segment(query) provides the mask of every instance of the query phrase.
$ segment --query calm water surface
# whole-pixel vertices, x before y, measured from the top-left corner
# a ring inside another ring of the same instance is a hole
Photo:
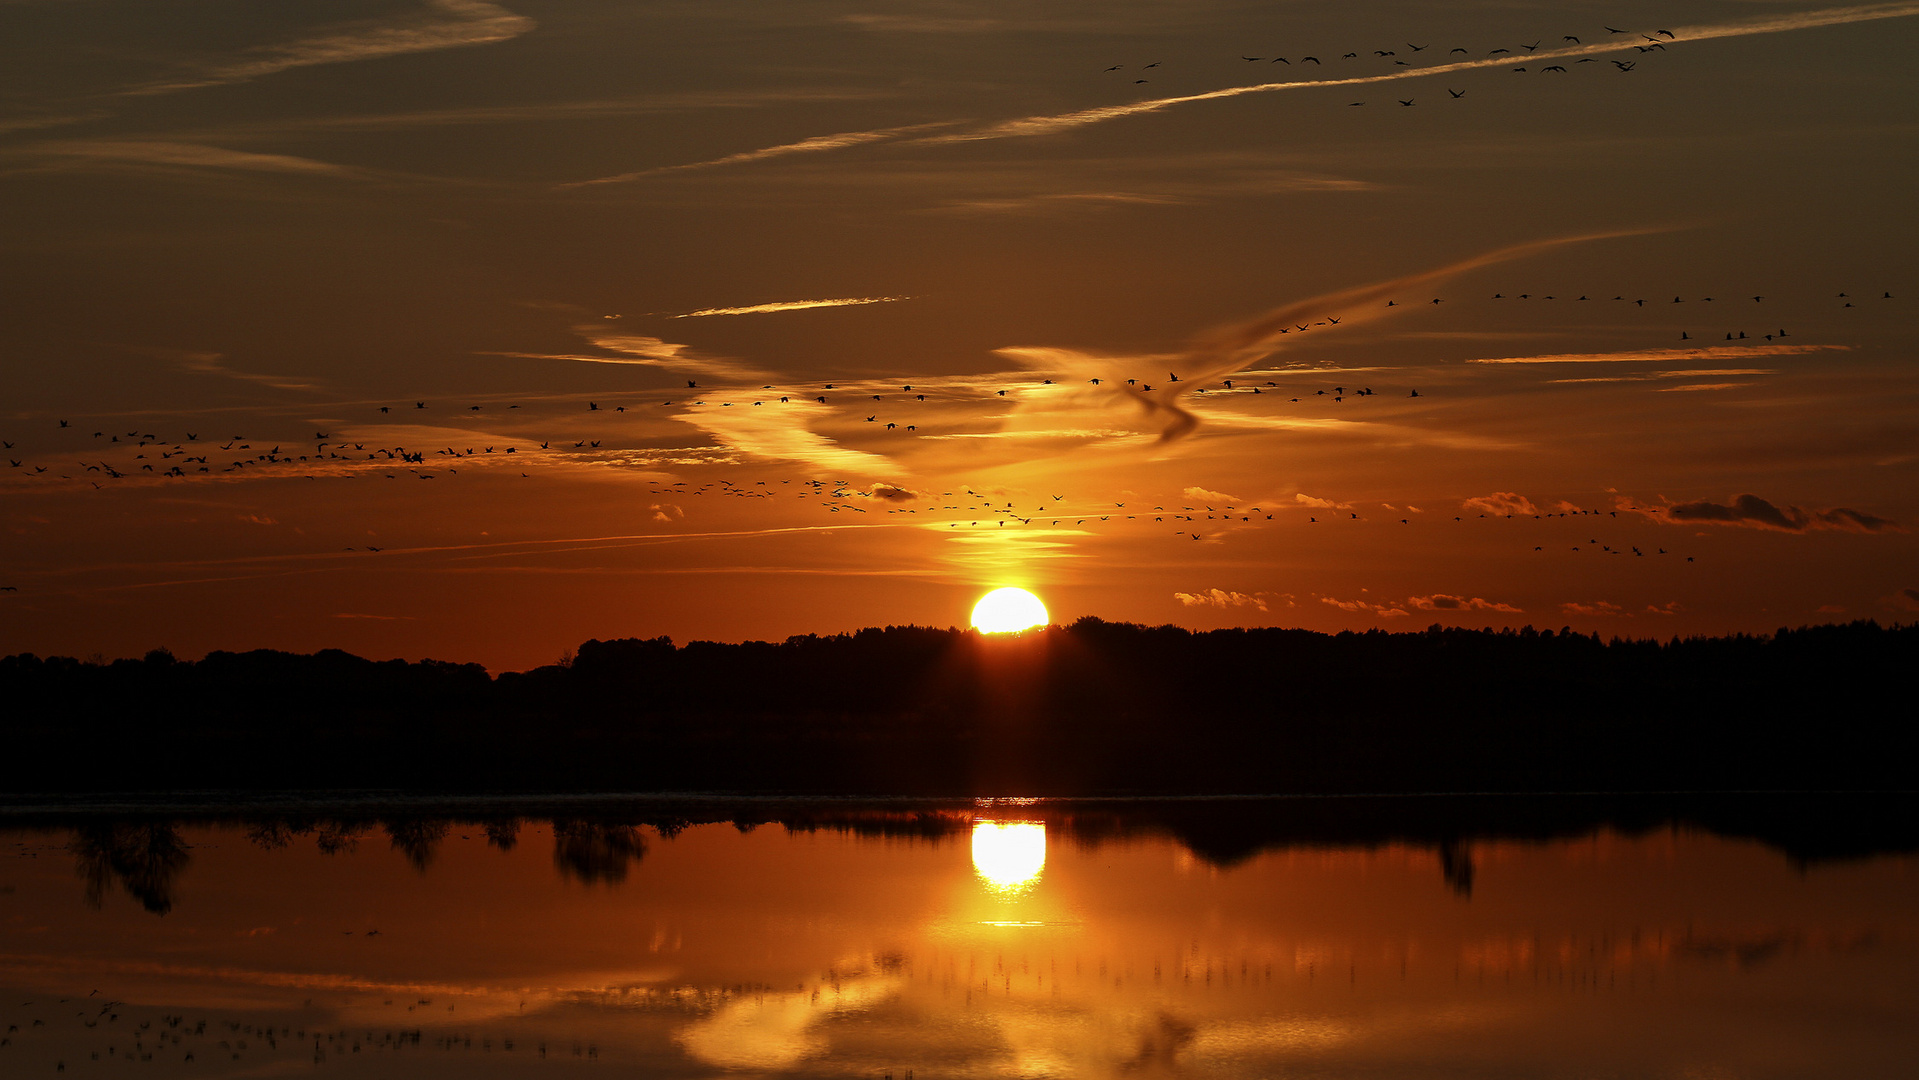
[[[1002,804],[892,819],[864,829],[714,824],[656,827],[524,820],[335,825],[104,825],[0,831],[0,1074],[8,1077],[337,1075],[379,1077],[513,1075],[964,1077],[1274,1076],[1887,1077],[1919,1074],[1919,882],[1910,853],[1801,865],[1772,847],[1679,828],[1629,835],[1603,828],[1568,840],[1281,845],[1209,861],[1169,834],[1074,829],[1038,807]]]

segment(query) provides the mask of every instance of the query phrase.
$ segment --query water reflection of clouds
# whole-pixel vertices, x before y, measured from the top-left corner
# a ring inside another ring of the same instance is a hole
[[[753,998],[732,1001],[685,1027],[674,1038],[689,1055],[716,1067],[738,1069],[781,1069],[793,1067],[808,1056],[824,1053],[830,1048],[830,1039],[820,1026],[833,1018],[870,1007],[895,995],[905,980],[895,975],[877,974],[837,981],[808,990],[763,994]]]

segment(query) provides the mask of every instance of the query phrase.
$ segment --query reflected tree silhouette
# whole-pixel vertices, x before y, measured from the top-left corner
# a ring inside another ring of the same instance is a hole
[[[189,860],[188,848],[175,826],[169,823],[146,823],[138,824],[87,824],[75,829],[68,848],[76,857],[76,873],[85,881],[88,904],[98,909],[108,889],[116,880],[122,889],[151,913],[164,915],[172,910],[175,881]]]
[[[416,870],[423,873],[429,868],[437,853],[438,846],[448,834],[451,826],[447,820],[403,819],[385,821],[381,823],[388,835],[393,849],[401,852]]]
[[[320,824],[316,838],[316,846],[321,853],[331,855],[350,853],[356,850],[363,827],[356,823],[340,821],[331,821]]]
[[[1447,840],[1441,842],[1438,849],[1443,879],[1454,892],[1463,897],[1471,898],[1476,867],[1472,855],[1470,843]]]
[[[511,851],[517,844],[518,836],[522,823],[518,817],[501,821],[487,821],[483,827],[489,845],[503,852]]]
[[[618,884],[626,879],[630,863],[645,857],[645,841],[636,827],[627,825],[564,819],[556,819],[553,823],[554,841],[554,863],[561,875],[586,884]]]
[[[295,837],[312,831],[312,826],[285,819],[270,819],[251,822],[246,826],[246,837],[253,844],[267,850],[274,850],[287,847]]]

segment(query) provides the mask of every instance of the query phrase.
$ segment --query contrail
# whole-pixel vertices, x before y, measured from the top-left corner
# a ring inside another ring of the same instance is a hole
[[[1223,326],[1199,335],[1177,360],[1182,380],[1150,394],[1129,384],[1121,387],[1150,413],[1165,413],[1160,442],[1181,439],[1197,428],[1200,419],[1178,403],[1188,387],[1204,384],[1239,371],[1275,350],[1281,338],[1304,324],[1333,320],[1355,324],[1387,313],[1382,302],[1419,285],[1430,283],[1478,268],[1581,242],[1666,231],[1648,228],[1595,233],[1511,245],[1430,270],[1331,293],[1278,307],[1250,320]]]
[[[961,121],[942,121],[858,132],[845,132],[811,138],[792,143],[738,153],[711,160],[642,170],[557,185],[561,189],[620,183],[657,175],[731,165],[795,154],[828,151],[875,142],[890,140],[907,134],[950,125]]]
[[[1578,45],[1497,58],[1462,61],[1371,76],[1265,83],[1059,114],[1032,116],[1003,122],[980,129],[914,140],[921,143],[944,143],[1041,135],[1130,116],[1160,111],[1181,104],[1286,90],[1382,83],[1433,75],[1511,65],[1517,60],[1534,61],[1618,52],[1638,46],[1639,42],[1622,40]],[[1907,2],[1838,8],[1679,28],[1671,40],[1687,42],[1790,31],[1882,19],[1919,15],[1919,3]]]
[[[673,316],[679,318],[767,313],[827,307],[852,306],[902,301],[911,298],[902,296],[842,298],[768,303],[748,306],[704,309]]]
[[[1527,62],[1619,52],[1639,46],[1639,40],[1621,40],[1536,51],[1519,57],[1485,58],[1350,78],[1263,83],[1057,114],[1028,116],[976,129],[910,140],[917,145],[942,144],[1043,135],[1132,116],[1156,112],[1189,103],[1278,91],[1372,84],[1504,66],[1521,59]],[[1919,15],[1919,2],[1908,0],[1895,3],[1849,6],[1672,29],[1674,42],[1689,42],[1792,31]],[[559,185],[563,188],[623,182],[676,171],[711,168],[797,153],[829,151],[897,138],[928,127],[949,126],[956,121],[861,132],[840,133],[694,163],[663,167]]]

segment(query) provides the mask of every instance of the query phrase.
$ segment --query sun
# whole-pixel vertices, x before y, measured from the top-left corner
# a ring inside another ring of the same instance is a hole
[[[990,592],[980,599],[972,611],[972,625],[982,632],[993,633],[1014,632],[1048,624],[1048,613],[1041,601],[1029,591],[1015,587],[1003,587]]]

